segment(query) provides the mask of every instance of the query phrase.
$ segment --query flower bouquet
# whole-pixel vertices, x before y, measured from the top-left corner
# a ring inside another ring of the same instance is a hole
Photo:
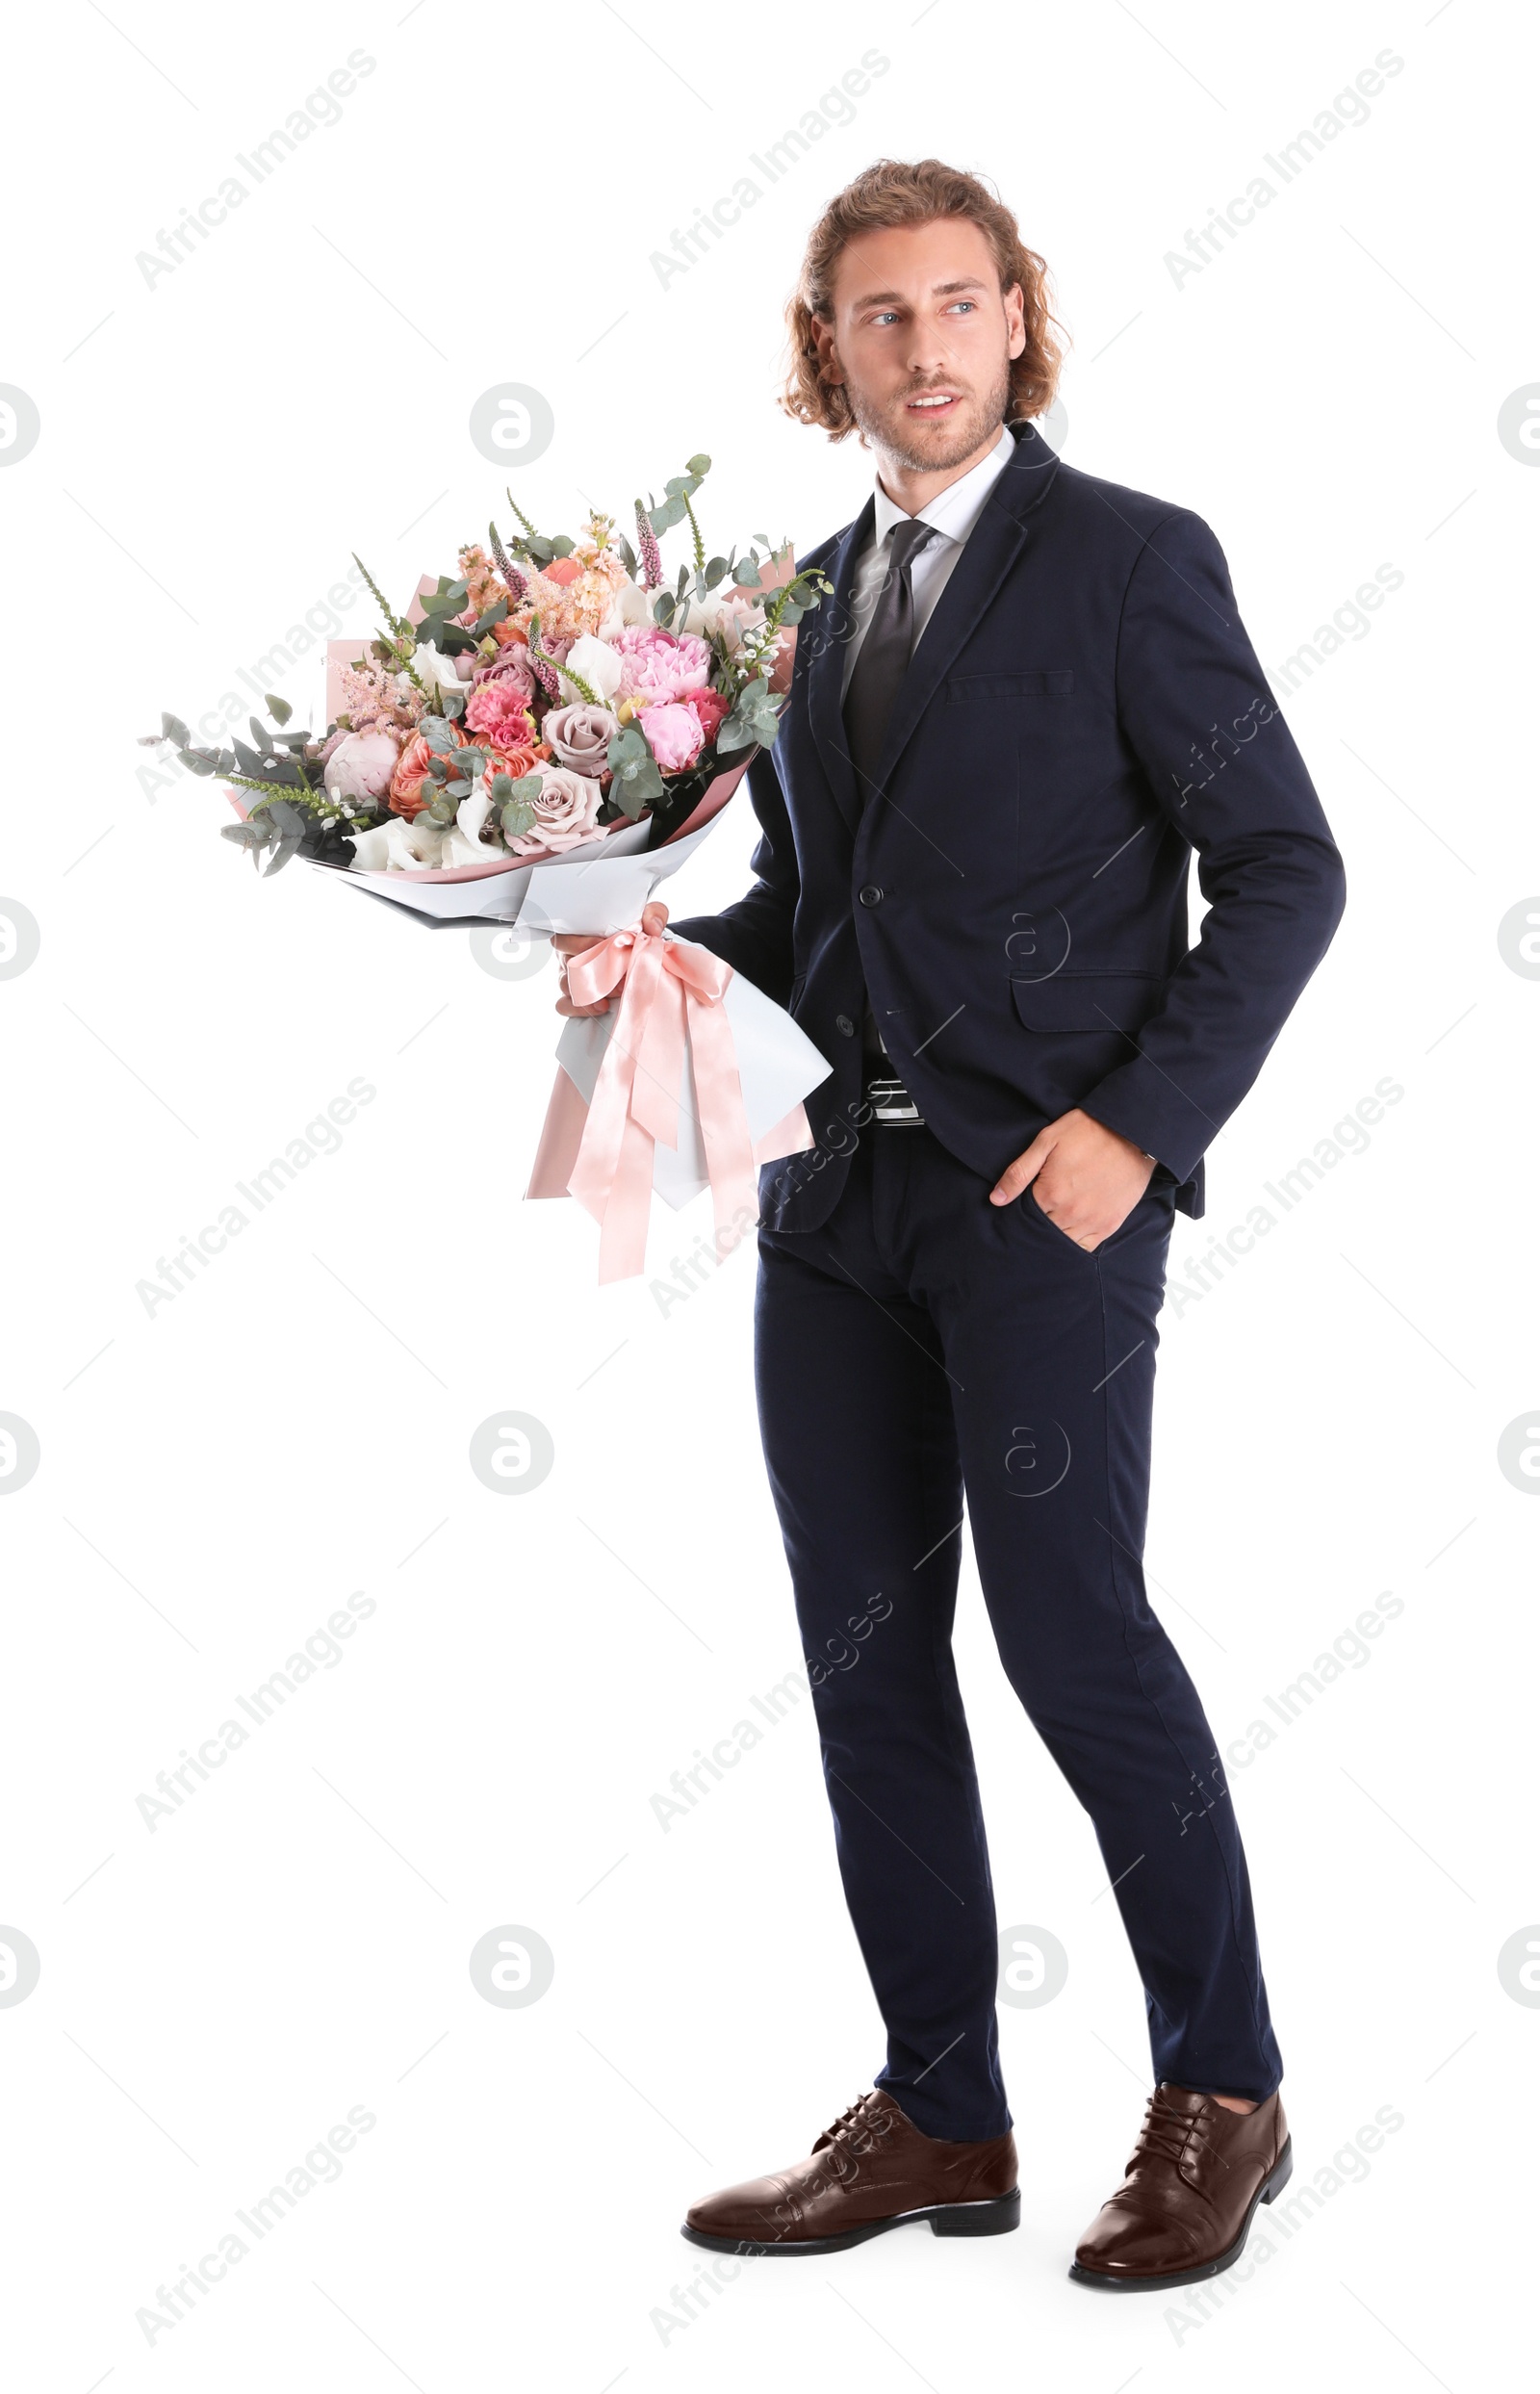
[[[325,732],[291,730],[292,708],[276,697],[229,748],[195,745],[181,719],[163,715],[163,734],[193,773],[221,780],[240,818],[222,831],[270,875],[297,855],[427,915],[525,921],[535,928],[607,931],[633,917],[652,887],[684,859],[732,793],[757,748],[774,739],[795,625],[830,586],[820,572],[796,573],[789,551],[759,534],[744,553],[707,554],[693,503],[711,460],[696,455],[654,503],[635,502],[636,546],[598,512],[578,538],[542,535],[508,495],[518,529],[459,548],[457,576],[424,577],[407,613],[397,613],[360,562],[381,615],[372,642],[331,642]],[[689,526],[693,558],[666,579],[658,538],[681,521]]]
[[[790,1017],[702,946],[644,931],[639,917],[651,890],[705,838],[758,747],[774,740],[797,622],[833,585],[759,534],[745,553],[708,555],[692,503],[711,462],[696,455],[656,502],[635,502],[636,547],[599,512],[577,539],[541,534],[507,494],[518,530],[459,548],[457,576],[424,577],[406,613],[397,613],[357,558],[381,615],[375,639],[329,644],[326,731],[290,730],[293,708],[276,697],[229,748],[195,745],[184,722],[165,714],[162,734],[195,775],[221,779],[239,819],[222,829],[270,877],[296,854],[351,885],[437,919],[520,921],[534,931],[599,934],[600,946],[572,961],[573,986],[609,1011],[568,1022],[528,1195],[573,1195],[600,1223],[603,1281],[643,1271],[651,1192],[676,1206],[710,1186],[720,1260],[755,1219],[755,1168],[812,1145],[802,1101],[830,1068]],[[658,538],[687,522],[693,559],[665,578]]]

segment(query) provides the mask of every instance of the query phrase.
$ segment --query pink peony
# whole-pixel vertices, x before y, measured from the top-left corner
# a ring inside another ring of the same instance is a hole
[[[702,725],[694,711],[686,705],[670,703],[643,708],[635,716],[661,772],[668,773],[682,771],[696,760],[704,745]]]
[[[517,688],[506,679],[482,681],[474,687],[467,704],[464,720],[467,729],[495,745],[507,749],[532,744],[536,734],[533,720]]]
[[[378,801],[388,794],[398,759],[398,741],[385,730],[345,734],[330,750],[323,767],[324,785],[333,798],[347,801]]]
[[[612,644],[624,659],[619,698],[652,708],[666,705],[706,686],[713,660],[707,643],[693,634],[675,634],[655,626],[633,626],[619,631]]]

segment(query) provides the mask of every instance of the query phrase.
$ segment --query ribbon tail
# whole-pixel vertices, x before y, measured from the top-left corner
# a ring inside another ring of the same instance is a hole
[[[751,1222],[757,1219],[757,1179],[754,1150],[745,1112],[731,1024],[720,1002],[704,1002],[691,996],[688,1012],[695,1091],[712,1197],[718,1260],[731,1252],[739,1235],[734,1217],[745,1212]]]
[[[654,1146],[652,1135],[630,1115],[625,1122],[620,1154],[602,1218],[599,1273],[600,1285],[644,1273],[653,1182]]]
[[[678,1146],[680,1098],[683,1081],[686,1040],[684,989],[679,980],[662,968],[660,959],[636,1058],[630,1113],[662,1145],[672,1149]]]

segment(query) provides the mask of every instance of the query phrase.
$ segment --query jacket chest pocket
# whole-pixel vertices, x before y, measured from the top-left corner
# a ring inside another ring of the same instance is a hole
[[[1072,697],[1075,678],[1071,669],[1039,669],[954,676],[945,683],[945,702],[949,705],[974,704],[1029,699]]]

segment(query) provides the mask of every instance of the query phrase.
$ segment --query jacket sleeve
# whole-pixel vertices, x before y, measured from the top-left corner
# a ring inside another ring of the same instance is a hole
[[[750,862],[757,878],[745,895],[717,914],[671,921],[670,930],[711,950],[780,1006],[788,1003],[793,980],[793,923],[801,886],[791,828],[773,748],[759,751],[748,767],[747,784],[761,836]]]
[[[1197,941],[1167,980],[1162,1006],[1137,1034],[1136,1050],[1081,1101],[1086,1112],[1134,1142],[1184,1182],[1254,1080],[1302,990],[1329,944],[1346,903],[1344,868],[1302,759],[1275,706],[1239,616],[1222,550],[1197,517],[1179,511],[1161,520],[1139,554],[1125,593],[1116,668],[1119,723],[1145,774],[1155,804],[1197,854],[1199,888],[1209,907]]]

